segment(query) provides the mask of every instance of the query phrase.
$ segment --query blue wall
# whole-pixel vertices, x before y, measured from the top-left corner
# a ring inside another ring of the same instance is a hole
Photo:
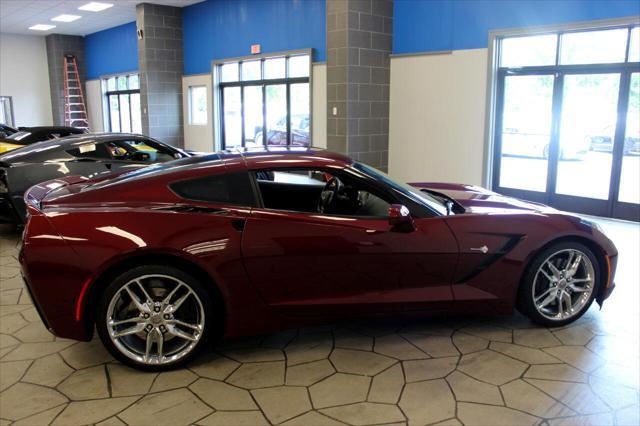
[[[87,70],[87,80],[96,79],[105,74],[113,74],[138,70],[138,50],[137,45],[136,22],[126,24],[90,34],[85,37],[85,51]]]
[[[635,0],[454,0],[394,0],[394,28],[393,53],[410,53],[431,51],[487,48],[489,30],[516,28],[623,17],[640,15],[640,1]]]
[[[209,0],[182,8],[184,47],[184,71],[186,75],[211,72],[211,60],[249,55],[251,44],[260,44],[264,53],[314,47],[314,61],[324,61],[326,57],[326,33],[325,0]]]

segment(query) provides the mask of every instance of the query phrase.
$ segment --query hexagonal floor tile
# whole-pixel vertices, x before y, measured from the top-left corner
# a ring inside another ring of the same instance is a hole
[[[200,401],[197,397],[186,389],[180,389],[153,394],[146,395],[117,416],[128,424],[145,425],[166,425],[189,424],[194,423],[199,420],[210,414],[213,410]]]
[[[380,424],[402,422],[406,420],[402,413],[396,405],[366,402],[349,405],[329,408],[321,410],[321,413],[325,414],[329,417],[354,426],[362,426],[374,424]]]
[[[280,423],[285,421],[311,410],[311,405],[306,388],[302,387],[284,386],[253,390],[252,394],[258,403],[263,412],[272,423]]]
[[[513,359],[499,353],[488,350],[472,353],[463,356],[458,366],[458,369],[468,375],[478,380],[497,385],[501,385],[521,376],[528,366],[527,364]]]
[[[456,403],[453,395],[445,380],[440,379],[414,383],[408,383],[404,389],[398,405],[407,416],[410,424],[430,424],[450,418],[455,415]]]
[[[314,408],[318,409],[332,406],[348,404],[365,401],[371,380],[372,379],[368,377],[341,373],[337,373],[329,377],[310,387],[309,390]]]
[[[397,362],[391,358],[381,355],[375,353],[355,350],[341,349],[335,349],[330,356],[330,360],[339,372],[366,375],[372,376],[387,368],[394,363]]]
[[[0,394],[0,412],[3,418],[10,420],[17,420],[52,408],[65,403],[68,401],[66,397],[56,390],[37,385],[22,383],[17,383]]]
[[[437,358],[422,360],[404,361],[403,366],[407,382],[414,382],[439,378],[443,378],[453,371],[455,369],[458,362],[458,357],[453,357]]]

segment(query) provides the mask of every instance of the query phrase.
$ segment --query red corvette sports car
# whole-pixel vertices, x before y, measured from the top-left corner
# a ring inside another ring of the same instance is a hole
[[[168,369],[187,361],[213,336],[239,336],[305,324],[356,317],[440,312],[502,314],[518,309],[539,324],[559,326],[575,320],[586,311],[595,298],[600,305],[612,290],[617,254],[616,248],[594,223],[547,207],[502,196],[478,187],[449,184],[400,184],[374,169],[337,154],[311,148],[225,152],[182,159],[99,180],[70,177],[38,184],[25,194],[29,212],[20,258],[25,280],[45,324],[56,336],[89,341],[95,326],[106,347],[121,361],[143,369]]]

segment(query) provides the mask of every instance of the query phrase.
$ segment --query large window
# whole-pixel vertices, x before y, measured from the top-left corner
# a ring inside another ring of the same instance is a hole
[[[134,74],[109,77],[103,80],[103,89],[105,100],[106,109],[105,120],[105,129],[111,132],[126,133],[142,133],[141,120],[140,95],[139,76]]]
[[[219,132],[222,148],[261,146],[307,146],[311,145],[310,122],[310,53],[293,54],[271,57],[253,57],[238,61],[223,62],[216,65],[216,78],[218,82],[219,103],[220,107]]]
[[[552,205],[565,210],[640,220],[640,146],[638,108],[638,77],[640,70],[640,26],[633,24],[611,27],[549,32],[535,35],[497,36],[495,46],[497,58],[494,128],[493,187],[499,192]]]
[[[0,123],[9,126],[15,126],[13,112],[12,96],[0,96]]]
[[[208,121],[207,114],[207,86],[189,86],[188,91],[188,110],[189,124],[194,125],[206,125]]]

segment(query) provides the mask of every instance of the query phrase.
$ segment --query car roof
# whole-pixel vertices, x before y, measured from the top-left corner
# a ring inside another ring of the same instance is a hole
[[[330,163],[337,164],[342,166],[351,164],[353,160],[344,155],[317,147],[257,147],[253,148],[236,148],[217,152],[222,159],[228,162],[233,159],[242,159],[248,168],[262,168],[275,166],[282,167],[296,167],[295,162],[323,164]]]
[[[71,147],[87,143],[94,142],[99,143],[104,141],[129,140],[136,138],[153,139],[139,134],[117,133],[82,133],[54,139],[43,141],[37,143],[26,145],[24,147],[11,151],[9,151],[0,156],[0,161],[11,163],[14,162],[24,161],[24,157],[35,153],[57,149],[56,151],[68,149]],[[155,140],[153,141],[161,143]]]
[[[346,156],[317,147],[265,147],[263,148],[242,148],[230,149],[207,154],[193,156],[164,163],[155,164],[91,184],[88,189],[92,190],[124,184],[134,181],[152,179],[162,176],[180,179],[195,178],[199,176],[206,176],[212,168],[219,168],[221,163],[230,166],[230,172],[234,170],[253,170],[279,168],[322,167],[336,167],[343,168],[352,164],[353,160]]]
[[[238,147],[192,157],[188,160],[177,160],[163,165],[164,173],[171,172],[171,169],[181,169],[185,163],[191,166],[196,164],[201,170],[210,166],[217,166],[221,160],[227,165],[240,164],[248,169],[284,168],[334,166],[343,167],[353,163],[352,159],[344,155],[317,147],[260,147],[250,148]]]
[[[66,126],[36,126],[32,127],[23,127],[18,130],[27,132],[26,131],[34,133],[39,132],[67,132],[71,131],[74,132],[83,133],[84,129],[74,127]]]

